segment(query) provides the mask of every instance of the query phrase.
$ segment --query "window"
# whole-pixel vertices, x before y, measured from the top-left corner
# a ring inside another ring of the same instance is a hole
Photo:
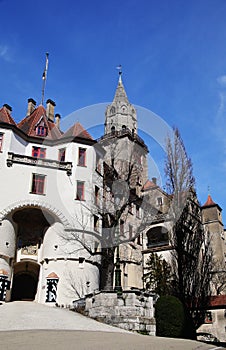
[[[81,201],[85,200],[84,192],[85,188],[85,185],[83,181],[77,181],[77,188],[76,199],[79,200],[83,200]]]
[[[66,149],[64,148],[60,149],[59,148],[58,160],[61,162],[65,162],[65,159]]]
[[[40,126],[42,125],[36,127],[36,135],[39,136],[44,136],[44,138],[47,134],[47,130],[45,126]]]
[[[140,218],[140,208],[137,204],[136,206],[136,217],[139,218]]]
[[[139,234],[137,237],[137,243],[138,245],[142,245],[141,242],[141,236]]]
[[[86,148],[83,148],[79,147],[78,152],[78,165],[81,166],[86,166]]]
[[[120,220],[120,233],[123,237],[124,233],[124,221],[122,220]]]
[[[81,257],[79,257],[79,268],[84,268],[84,266],[85,258]]]
[[[46,177],[45,175],[35,174],[33,174],[32,179],[32,188],[31,192],[35,194],[44,194],[45,177]]]
[[[0,152],[2,151],[3,139],[3,135],[5,134],[0,133]]]
[[[161,226],[157,226],[152,228],[147,231],[147,241],[148,239],[147,246],[148,248],[152,247],[161,246],[168,246],[169,244],[169,238],[168,231],[165,227]]]
[[[96,154],[96,171],[100,173],[101,175],[101,160],[100,155]]]
[[[99,194],[100,190],[99,187],[95,186],[95,203],[98,207],[99,205]]]
[[[213,321],[212,317],[212,313],[209,311],[208,310],[205,314],[205,323],[212,323]]]
[[[161,197],[157,197],[157,206],[162,206],[163,204],[163,198]]]
[[[46,156],[46,150],[45,148],[37,147],[32,147],[32,157],[39,158],[45,158]]]
[[[115,134],[115,126],[112,126],[111,129],[111,133],[114,134]]]
[[[94,215],[94,229],[97,233],[99,230],[99,220],[98,216]]]

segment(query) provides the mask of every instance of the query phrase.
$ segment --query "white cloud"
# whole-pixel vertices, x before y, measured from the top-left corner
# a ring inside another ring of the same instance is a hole
[[[9,62],[13,61],[12,60],[9,50],[9,47],[5,45],[0,45],[0,58],[1,58],[6,61]]]
[[[223,75],[219,77],[218,76],[217,81],[218,83],[223,86],[226,86],[226,75]]]

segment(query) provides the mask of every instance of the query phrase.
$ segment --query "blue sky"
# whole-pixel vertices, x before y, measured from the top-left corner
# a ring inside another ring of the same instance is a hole
[[[28,97],[33,97],[39,105],[41,99],[42,75],[45,63],[45,53],[49,51],[49,66],[45,97],[53,99],[57,105],[56,109],[63,117],[82,107],[112,101],[117,83],[116,65],[123,64],[123,81],[130,101],[134,104],[145,108],[157,114],[170,126],[178,126],[188,153],[193,162],[199,199],[203,205],[207,197],[209,185],[212,197],[224,210],[224,222],[226,222],[226,195],[225,191],[226,163],[226,37],[226,0],[149,0],[100,1],[90,0],[39,1],[25,0],[0,0],[0,70],[1,84],[0,105],[7,103],[13,107],[13,117],[17,122],[25,116]],[[162,162],[162,155],[155,150],[156,146],[152,144],[150,152],[156,162]],[[99,120],[94,113],[90,122],[92,126]],[[151,120],[147,117],[148,134],[151,130]]]

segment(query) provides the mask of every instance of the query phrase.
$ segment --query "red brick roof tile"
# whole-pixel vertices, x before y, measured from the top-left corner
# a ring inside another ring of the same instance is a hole
[[[217,204],[213,201],[211,196],[209,194],[207,200],[203,206],[204,207],[216,205]]]
[[[0,107],[0,122],[8,123],[9,124],[17,126],[16,125],[16,124],[12,117],[11,116],[8,110],[4,105],[1,109]]]
[[[155,188],[158,187],[153,181],[149,180],[147,180],[142,189],[144,191],[145,191],[151,188]]]
[[[62,137],[79,137],[81,138],[93,140],[92,136],[89,134],[79,122],[77,122],[68,130],[64,133]]]
[[[41,119],[43,119],[45,126],[46,124],[47,130],[47,134],[46,138],[49,139],[56,139],[60,138],[62,134],[53,121],[49,120],[46,115],[46,111],[44,107],[40,105],[28,116],[26,117],[17,125],[19,129],[21,129],[26,135],[36,137],[40,138],[41,137],[36,135],[36,127]]]

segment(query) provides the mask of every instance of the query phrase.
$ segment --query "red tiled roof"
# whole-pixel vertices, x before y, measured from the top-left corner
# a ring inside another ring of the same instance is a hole
[[[17,126],[16,125],[16,124],[12,117],[11,116],[8,110],[4,105],[1,109],[0,107],[0,122],[8,123],[9,124]]]
[[[89,134],[79,122],[77,122],[68,130],[61,136],[64,137],[79,137],[81,138],[93,140],[92,136]]]
[[[209,306],[212,307],[216,308],[220,307],[218,308],[224,307],[225,309],[226,305],[226,295],[219,295],[215,296],[212,296],[210,297]]]
[[[3,269],[0,269],[0,275],[3,275],[6,276],[10,274],[5,270]]]
[[[29,136],[38,137],[38,138],[40,137],[36,135],[36,127],[42,117],[45,125],[46,125],[47,129],[47,134],[46,138],[49,139],[56,139],[60,138],[62,134],[61,133],[60,131],[56,126],[54,122],[49,120],[46,115],[46,111],[44,107],[40,105],[28,116],[26,117],[17,125],[19,129],[20,129],[26,134]]]
[[[211,205],[215,205],[217,204],[213,201],[211,196],[209,194],[207,200],[205,203],[202,207],[213,206]]]
[[[144,191],[154,187],[158,187],[155,183],[150,180],[147,180],[142,189]]]

